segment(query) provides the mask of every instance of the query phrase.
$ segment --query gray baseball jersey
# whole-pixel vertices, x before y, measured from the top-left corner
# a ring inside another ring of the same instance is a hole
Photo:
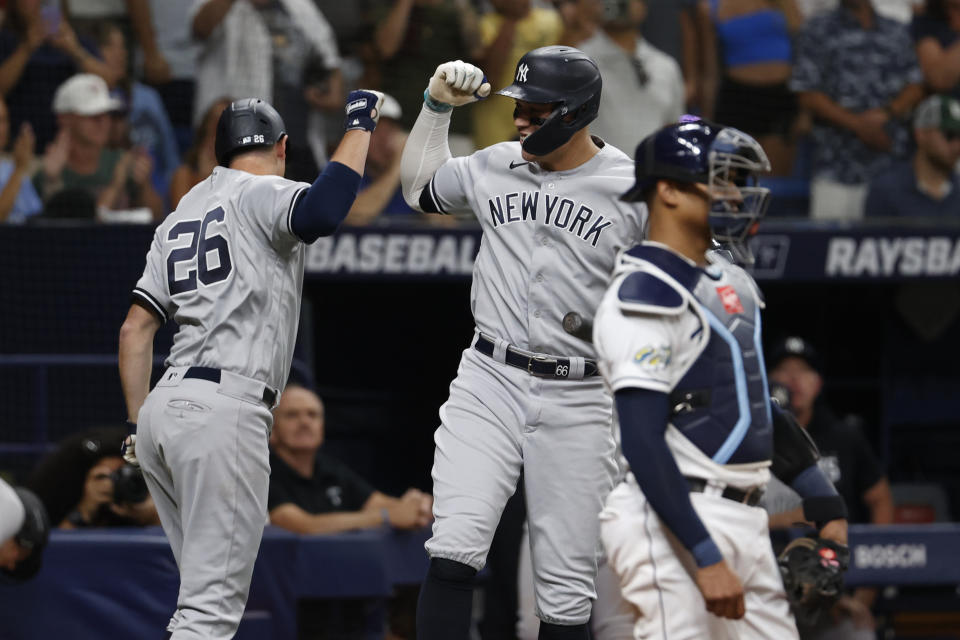
[[[134,289],[134,296],[166,319],[172,317],[179,326],[167,363],[171,366],[211,366],[261,381],[275,389],[283,389],[290,367],[297,330],[304,268],[304,245],[292,232],[290,219],[295,201],[310,184],[291,181],[278,176],[261,176],[217,166],[211,176],[194,187],[181,200],[176,210],[157,228],[147,259],[146,270]]]
[[[219,640],[233,638],[242,616],[265,521],[269,478],[268,436],[273,422],[263,386],[282,390],[288,374],[297,330],[304,265],[304,246],[290,228],[294,204],[310,185],[220,167],[191,190],[156,231],[144,273],[133,292],[136,302],[179,324],[166,371],[146,399],[137,418],[137,456],[182,577],[177,608],[167,628],[173,640],[202,637]],[[216,376],[197,377],[191,367],[219,368]]]
[[[562,317],[573,310],[589,318],[598,306],[619,250],[633,245],[641,237],[646,208],[617,200],[619,195],[633,186],[634,160],[607,143],[592,159],[571,171],[547,172],[534,163],[522,162],[519,141],[493,145],[466,157],[451,158],[437,171],[427,188],[442,212],[473,211],[483,228],[483,237],[473,272],[471,303],[477,327],[482,333],[499,337],[516,346],[532,351],[594,357],[593,346],[563,331]]]
[[[599,377],[576,376],[557,367],[558,378],[532,376],[528,370],[505,364],[506,345],[530,352],[570,358],[571,363],[593,357],[593,345],[563,331],[562,318],[572,310],[589,319],[600,300],[619,250],[636,242],[643,230],[645,207],[618,201],[633,182],[634,162],[616,148],[605,144],[593,158],[571,171],[551,172],[522,160],[519,142],[501,143],[467,156],[448,160],[436,171],[426,189],[435,206],[443,212],[473,211],[483,228],[483,237],[474,268],[471,302],[478,332],[496,343],[491,357],[472,347],[465,350],[447,402],[440,408],[441,425],[435,435],[433,536],[425,545],[430,555],[482,568],[503,507],[524,471],[537,615],[543,621],[566,625],[583,624],[589,617],[595,589],[599,527],[597,516],[617,474],[611,425],[613,404]]]

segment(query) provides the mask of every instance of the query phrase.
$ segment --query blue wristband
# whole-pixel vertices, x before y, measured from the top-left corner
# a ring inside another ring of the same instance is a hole
[[[429,89],[424,89],[424,101],[427,107],[433,111],[440,113],[444,113],[453,109],[453,105],[437,101],[432,98],[429,93]]]
[[[802,498],[825,496],[833,496],[837,495],[837,490],[822,471],[816,463],[814,463],[796,476],[790,485]]]
[[[695,545],[691,552],[695,560],[698,567],[703,568],[721,562],[724,558],[712,538],[708,538]]]

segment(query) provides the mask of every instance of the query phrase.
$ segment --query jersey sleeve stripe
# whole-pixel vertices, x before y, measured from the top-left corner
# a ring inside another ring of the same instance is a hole
[[[290,235],[296,236],[292,228],[292,216],[298,202],[305,196],[307,189],[305,186],[295,194],[291,201],[286,218],[287,230]]]
[[[436,211],[445,214],[449,214],[443,207],[440,200],[435,188],[435,180],[431,179],[428,185],[429,190],[431,199],[435,206]]]
[[[135,288],[132,293],[132,302],[138,304],[156,315],[161,322],[165,323],[168,319],[168,314],[161,304],[148,292],[141,288]]]

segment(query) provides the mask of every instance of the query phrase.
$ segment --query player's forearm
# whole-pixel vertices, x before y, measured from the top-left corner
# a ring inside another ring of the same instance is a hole
[[[400,177],[403,195],[408,205],[421,211],[419,204],[421,192],[439,168],[452,157],[448,141],[448,133],[451,116],[451,111],[439,112],[433,110],[425,104],[422,109],[405,143],[401,158]]]
[[[158,320],[142,308],[134,306],[120,330],[119,345],[119,371],[124,397],[128,412],[128,420],[136,423],[138,414],[148,394],[153,355],[153,338],[160,325]]]
[[[641,389],[625,389],[615,392],[616,405],[621,427],[621,447],[637,482],[654,511],[693,556],[699,567],[706,567],[721,561],[723,557],[693,507],[686,478],[681,473],[663,435],[668,420],[669,403],[667,394]],[[663,425],[656,428],[651,425]]]
[[[313,184],[295,204],[291,219],[291,226],[295,234],[304,242],[311,243],[320,237],[333,234],[346,217],[355,200],[360,181],[359,173],[336,160],[336,155]],[[347,132],[348,137],[351,133],[367,133],[365,132]]]
[[[769,515],[769,529],[783,529],[792,527],[798,524],[805,524],[808,522],[804,519],[803,512],[803,508],[799,506],[791,510]]]

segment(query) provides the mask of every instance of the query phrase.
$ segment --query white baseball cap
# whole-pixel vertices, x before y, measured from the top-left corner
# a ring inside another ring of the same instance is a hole
[[[123,109],[123,102],[111,96],[106,83],[99,75],[83,73],[74,75],[59,86],[54,94],[53,105],[53,112],[59,114],[74,114],[86,116],[98,115]]]

